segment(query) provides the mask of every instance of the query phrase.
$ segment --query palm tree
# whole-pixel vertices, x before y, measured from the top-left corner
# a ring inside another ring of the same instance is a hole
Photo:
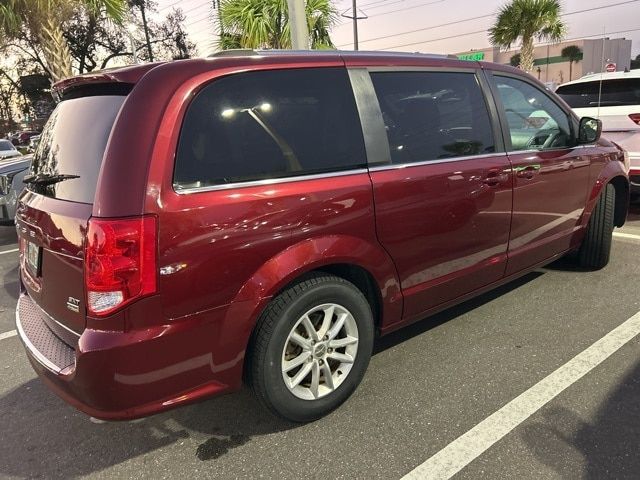
[[[71,56],[68,45],[64,37],[62,27],[65,21],[69,20],[77,9],[84,9],[88,14],[97,16],[102,10],[106,11],[108,17],[119,23],[123,20],[126,12],[126,2],[122,0],[3,0],[0,6],[0,37],[5,37],[9,39],[20,38],[24,30],[28,30],[37,41],[43,55],[48,72],[54,82],[73,75],[71,64]]]
[[[561,8],[559,0],[512,0],[511,3],[500,8],[497,21],[489,31],[491,44],[508,50],[519,38],[522,44],[521,51],[521,61],[520,68],[525,71],[532,72],[534,64],[534,39],[542,41],[558,42],[562,40],[567,30],[566,26],[561,19]]]
[[[270,48],[274,49],[291,48],[288,14],[287,0],[223,0],[220,6],[220,21],[221,35],[218,44],[220,49],[239,48]],[[337,18],[337,13],[330,0],[306,0],[305,8],[311,46],[313,49],[334,48],[329,35],[329,29],[335,22]]]
[[[572,66],[574,62],[576,63],[583,59],[583,52],[579,47],[574,45],[570,45],[562,49],[561,54],[562,57],[568,59],[570,64],[570,77],[569,81],[573,80],[572,79]]]

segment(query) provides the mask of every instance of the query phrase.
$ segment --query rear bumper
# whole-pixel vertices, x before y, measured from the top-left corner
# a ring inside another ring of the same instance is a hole
[[[216,363],[216,359],[211,349],[214,342],[204,342],[210,333],[194,327],[173,329],[167,326],[146,329],[138,332],[109,332],[85,329],[75,346],[68,345],[52,332],[42,318],[42,313],[28,295],[22,294],[19,299],[16,311],[16,326],[33,368],[51,389],[71,405],[91,416],[107,420],[121,420],[142,417],[211,396],[237,389],[240,385],[243,355],[237,355],[237,361],[221,365]]]

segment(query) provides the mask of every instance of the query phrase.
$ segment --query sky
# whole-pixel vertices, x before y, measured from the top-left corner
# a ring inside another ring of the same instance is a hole
[[[358,16],[369,17],[358,22],[360,50],[389,50],[448,54],[482,48],[490,46],[486,32],[495,20],[496,13],[505,0],[358,0]],[[563,18],[568,26],[567,39],[590,38],[601,38],[604,31],[609,38],[633,39],[632,56],[640,55],[640,0],[562,0]],[[196,43],[198,54],[202,56],[215,51],[215,31],[211,20],[213,0],[157,0],[160,15],[164,15],[174,7],[181,7],[186,16],[186,29],[192,41]],[[353,33],[351,20],[341,17],[331,31],[331,38],[339,49],[353,49]],[[352,0],[338,0],[333,3],[339,12],[351,16]]]

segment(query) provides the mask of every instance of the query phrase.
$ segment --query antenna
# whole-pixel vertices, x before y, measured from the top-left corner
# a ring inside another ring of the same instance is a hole
[[[605,50],[606,30],[606,26],[603,26],[602,50],[600,79],[599,86],[598,100],[597,109],[597,113],[596,118],[600,120],[600,111],[601,105],[602,89],[604,73],[605,65],[604,67]]]

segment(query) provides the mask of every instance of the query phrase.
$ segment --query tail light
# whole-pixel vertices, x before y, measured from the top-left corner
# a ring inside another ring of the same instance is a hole
[[[155,216],[142,216],[144,217],[121,219],[108,219],[90,218],[85,249],[85,286],[87,294],[87,307],[90,315],[105,316],[142,297],[156,292],[156,280],[157,263],[156,252],[157,224]]]
[[[640,113],[636,113],[634,114],[630,114],[629,117],[632,121],[638,125],[640,125]]]

